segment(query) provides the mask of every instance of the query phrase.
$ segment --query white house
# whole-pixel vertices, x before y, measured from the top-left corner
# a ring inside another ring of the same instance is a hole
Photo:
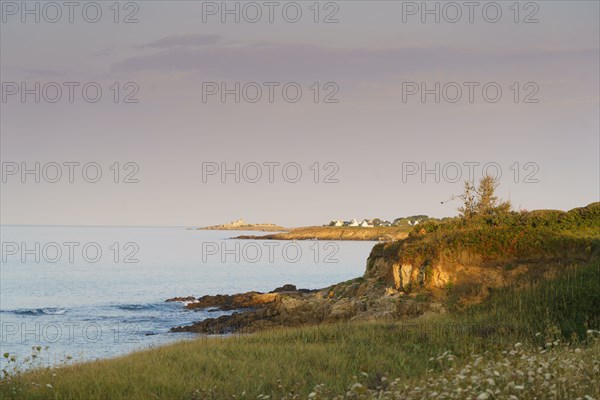
[[[349,221],[337,220],[331,220],[328,226],[343,227],[341,226],[348,227],[375,227],[374,218],[373,220],[365,219],[359,222],[357,219],[353,219]],[[382,220],[378,226],[391,226],[392,224],[386,220]],[[408,223],[413,225],[410,222]]]

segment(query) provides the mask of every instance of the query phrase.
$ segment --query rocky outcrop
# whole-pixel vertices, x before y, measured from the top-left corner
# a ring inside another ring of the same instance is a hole
[[[387,291],[379,286],[373,290],[364,290],[368,287],[361,278],[345,282],[320,290],[313,291],[296,289],[294,285],[285,285],[269,293],[251,292],[233,295],[202,296],[193,303],[189,302],[186,307],[191,310],[240,310],[232,314],[203,320],[192,325],[172,328],[172,332],[192,332],[208,334],[225,334],[235,332],[252,332],[275,327],[292,327],[315,324],[347,321],[394,320],[419,317],[427,312],[443,312],[443,306],[432,307],[429,303],[405,296],[395,291]]]
[[[274,293],[269,293],[265,294],[257,292],[242,293],[244,294],[229,295],[203,296],[197,299],[197,302],[191,303],[187,305],[187,309],[204,309],[209,308],[224,311],[262,306],[276,301],[278,295]]]
[[[234,332],[251,332],[275,326],[296,326],[321,322],[327,313],[327,304],[319,299],[315,292],[303,290],[298,290],[292,285],[287,285],[269,293],[249,292],[230,296],[226,295],[206,296],[199,298],[197,303],[187,305],[187,309],[214,309],[223,310],[244,309],[230,315],[226,315],[215,318],[209,318],[189,326],[172,328],[173,332],[193,332],[211,334],[224,334]]]
[[[276,293],[283,292],[294,292],[298,290],[295,285],[290,284],[286,284],[281,287],[276,288],[276,289],[272,291]]]
[[[193,296],[188,296],[186,297],[177,297],[171,298],[166,300],[166,302],[184,302],[186,303],[190,302],[194,302],[198,300]]]

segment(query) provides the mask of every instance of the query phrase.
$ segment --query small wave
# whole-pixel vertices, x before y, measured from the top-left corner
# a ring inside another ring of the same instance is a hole
[[[154,310],[158,307],[157,306],[153,304],[120,304],[122,305],[117,305],[116,308],[123,310],[135,311],[144,310]]]
[[[10,311],[13,313],[19,315],[62,315],[66,313],[66,309],[60,308],[37,308],[35,309],[21,309]]]
[[[115,307],[122,310],[142,310],[150,308],[148,305],[136,304],[126,304],[124,305],[119,305]]]

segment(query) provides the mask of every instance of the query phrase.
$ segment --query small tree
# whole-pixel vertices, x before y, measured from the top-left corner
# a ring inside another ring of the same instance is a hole
[[[477,190],[478,200],[475,206],[476,213],[481,214],[491,214],[497,206],[498,197],[494,195],[494,193],[499,184],[495,180],[492,176],[487,175],[481,179]]]
[[[476,215],[487,215],[507,213],[511,210],[511,205],[510,201],[499,202],[498,197],[494,195],[496,190],[499,185],[492,176],[487,175],[481,179],[477,188],[470,181],[465,181],[464,192],[458,196],[453,196],[453,198],[460,198],[463,202],[463,206],[458,209],[461,217],[468,219]]]
[[[463,194],[457,197],[463,200],[463,206],[458,209],[460,216],[468,219],[472,217],[476,212],[475,189],[473,185],[469,181],[465,181],[464,186],[464,190]]]

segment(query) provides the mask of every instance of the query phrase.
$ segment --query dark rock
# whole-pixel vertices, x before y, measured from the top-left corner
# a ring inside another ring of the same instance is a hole
[[[258,321],[262,325],[267,325],[269,319],[263,310],[251,310],[244,312],[221,316],[217,318],[210,318],[197,322],[190,326],[182,326],[170,329],[173,332],[191,332],[209,334],[226,334],[234,332],[251,332],[257,330],[255,326]]]
[[[165,302],[191,302],[196,301],[196,298],[193,296],[189,296],[185,297],[176,297],[165,300]]]
[[[286,284],[281,287],[279,287],[272,291],[272,293],[287,292],[296,292],[297,290],[296,286],[291,284]]]
[[[252,308],[261,306],[277,301],[279,294],[274,293],[246,292],[246,293],[231,295],[208,295],[198,298],[196,302],[187,305],[187,309],[203,309],[210,308],[221,311],[235,310],[245,308]]]
[[[208,318],[188,326],[172,327],[171,332],[191,332],[209,334],[226,334],[234,332],[241,332],[248,333],[279,326],[293,327],[321,323],[330,312],[330,306],[325,300],[317,299],[313,296],[305,296],[300,293],[291,292],[280,296],[277,302],[265,304],[260,307],[215,318]]]

